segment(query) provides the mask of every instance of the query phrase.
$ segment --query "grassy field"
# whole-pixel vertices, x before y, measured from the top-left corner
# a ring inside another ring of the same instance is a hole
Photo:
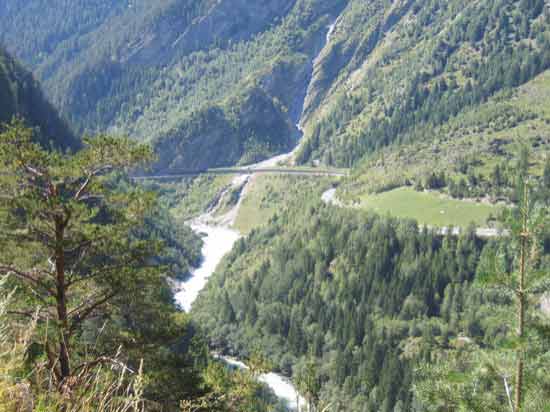
[[[173,193],[171,195],[175,200],[175,204],[172,208],[172,213],[174,217],[180,220],[185,221],[198,216],[205,212],[208,206],[222,189],[231,183],[232,176],[226,175],[220,176],[201,176],[192,180],[184,180],[178,184],[166,184],[165,187],[169,187]]]
[[[248,234],[252,229],[267,224],[272,217],[279,211],[286,207],[294,201],[299,198],[299,194],[311,191],[313,197],[321,194],[323,187],[327,187],[329,183],[339,179],[332,177],[321,178],[323,177],[314,178],[299,176],[287,176],[257,175],[253,179],[247,195],[241,204],[237,218],[234,227],[243,234]]]
[[[405,187],[374,195],[368,195],[361,197],[361,207],[375,211],[380,214],[389,214],[397,217],[417,219],[420,223],[435,226],[457,226],[464,227],[473,222],[480,226],[486,225],[486,221],[489,216],[498,214],[499,208],[494,206],[483,204],[450,199],[435,193],[418,192],[411,188]]]
[[[268,199],[280,193],[275,193],[270,181],[275,179],[264,176],[259,176],[254,178],[250,186],[247,196],[243,201],[240,207],[234,226],[241,234],[248,234],[253,228],[265,224],[272,217],[276,210],[275,202],[269,202]]]

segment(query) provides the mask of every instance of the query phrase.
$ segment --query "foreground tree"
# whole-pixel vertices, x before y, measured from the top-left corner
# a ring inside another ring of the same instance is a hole
[[[499,334],[492,338],[489,345],[487,338],[480,346],[471,338],[462,339],[454,349],[441,351],[437,356],[436,362],[420,367],[416,378],[415,393],[427,411],[469,411],[508,410],[512,412],[547,410],[550,381],[547,373],[550,362],[550,321],[541,311],[539,305],[540,299],[550,288],[550,274],[548,270],[548,246],[544,241],[549,232],[548,208],[535,201],[538,197],[529,184],[522,180],[518,207],[507,212],[507,220],[510,236],[488,244],[483,253],[476,280],[482,291],[493,298],[492,312],[485,321],[494,325]]]
[[[33,132],[20,121],[14,121],[0,133],[0,167],[3,172],[0,179],[0,276],[8,276],[17,288],[15,303],[10,309],[11,315],[36,320],[37,336],[30,359],[44,359],[59,391],[67,394],[90,371],[102,364],[112,361],[109,354],[97,352],[93,345],[74,344],[82,333],[84,324],[108,313],[113,302],[121,296],[127,296],[160,275],[159,269],[151,266],[151,259],[159,253],[159,242],[141,240],[132,234],[155,205],[155,196],[138,188],[122,191],[113,190],[115,176],[152,160],[152,153],[147,146],[136,144],[128,140],[102,136],[86,140],[84,149],[75,154],[46,151],[33,142]]]
[[[514,345],[516,349],[516,361],[514,387],[514,400],[512,401],[507,386],[506,390],[511,408],[514,412],[522,412],[525,395],[524,379],[525,371],[525,354],[529,352],[529,337],[526,333],[527,326],[533,323],[534,319],[532,315],[528,318],[527,308],[536,307],[535,303],[542,294],[548,291],[549,285],[549,275],[544,268],[540,265],[543,247],[541,240],[547,223],[548,211],[530,199],[534,198],[527,182],[523,181],[521,187],[522,195],[518,209],[509,216],[512,239],[511,245],[515,254],[510,266],[506,252],[496,253],[490,257],[490,265],[480,280],[490,287],[502,288],[514,296],[516,313],[516,337]]]

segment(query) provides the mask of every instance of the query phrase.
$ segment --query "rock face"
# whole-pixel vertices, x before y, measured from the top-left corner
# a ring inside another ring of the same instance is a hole
[[[265,29],[270,22],[287,14],[295,0],[270,0],[259,2],[248,2],[244,0],[216,0],[202,1],[198,9],[194,8],[192,2],[185,0],[169,0],[156,5],[150,5],[145,18],[139,22],[139,26],[125,33],[125,41],[118,44],[116,54],[119,63],[152,66],[159,64],[170,64],[173,60],[197,51],[209,49],[215,42],[217,46],[249,39],[257,33]],[[118,19],[129,21],[134,21],[132,13],[128,11]]]
[[[369,4],[357,2],[351,2],[334,23],[333,32],[328,46],[319,57],[313,76],[311,87],[304,109],[304,119],[306,123],[311,120],[316,111],[322,109],[323,101],[330,98],[331,93],[336,93],[348,88],[350,84],[344,81],[349,80],[349,76],[361,67],[369,58],[371,54],[376,48],[409,11],[415,2],[414,0],[400,0],[385,9],[382,7],[376,8]],[[358,30],[359,26],[363,30]]]
[[[265,29],[266,24],[287,14],[296,0],[269,0],[258,2],[251,2],[247,0],[217,0],[208,10],[204,16],[197,17],[171,45],[177,47],[180,53],[188,53],[196,50],[205,49],[209,45],[218,40],[223,42],[247,40],[257,33]],[[171,24],[165,28],[170,31]]]

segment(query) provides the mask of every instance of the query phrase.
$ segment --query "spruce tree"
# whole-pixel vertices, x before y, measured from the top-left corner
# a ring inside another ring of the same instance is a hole
[[[533,318],[528,316],[528,310],[534,299],[548,290],[548,273],[540,265],[542,233],[545,229],[548,217],[548,210],[532,201],[532,192],[527,182],[523,180],[521,192],[523,192],[518,209],[511,213],[508,220],[511,231],[512,241],[502,247],[507,248],[511,247],[514,258],[511,269],[508,261],[509,250],[502,250],[489,256],[487,266],[483,267],[481,271],[480,282],[485,285],[507,291],[515,298],[516,319],[515,324],[515,338],[511,340],[515,349],[515,375],[513,399],[509,399],[513,412],[519,412],[523,410],[526,396],[525,375],[526,353],[530,351],[530,343],[526,331]]]

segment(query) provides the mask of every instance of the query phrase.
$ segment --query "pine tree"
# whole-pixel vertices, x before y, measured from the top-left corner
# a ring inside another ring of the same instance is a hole
[[[150,161],[152,156],[149,148],[124,139],[101,136],[86,141],[84,149],[75,154],[46,151],[33,142],[33,131],[25,127],[21,121],[15,119],[0,135],[0,166],[4,172],[0,177],[0,276],[11,278],[21,295],[11,313],[20,318],[37,319],[38,331],[37,342],[59,391],[65,392],[78,383],[78,379],[99,365],[110,361],[108,354],[95,353],[93,349],[76,344],[86,322],[108,313],[122,296],[131,296],[133,292],[159,276],[159,269],[151,267],[152,257],[157,255],[160,246],[157,242],[141,240],[132,234],[155,205],[155,196],[135,187],[124,192],[114,190],[114,176]]]
[[[319,397],[321,389],[321,385],[318,373],[318,367],[314,358],[310,357],[306,362],[302,369],[295,378],[296,384],[300,393],[305,397],[307,404],[307,412],[315,412],[319,410]]]

